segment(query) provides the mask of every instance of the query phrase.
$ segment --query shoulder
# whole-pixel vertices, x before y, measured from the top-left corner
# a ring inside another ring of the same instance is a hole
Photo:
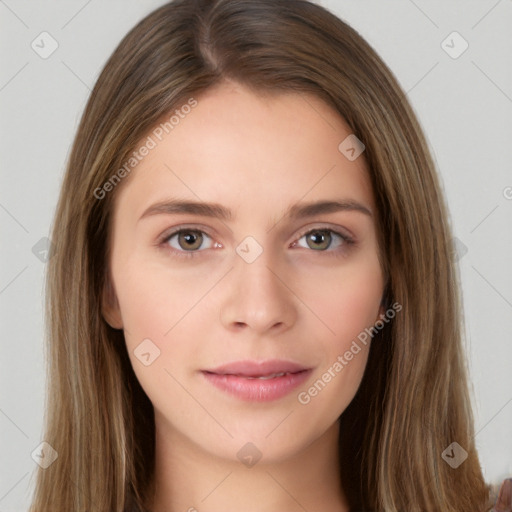
[[[508,478],[499,484],[492,486],[492,490],[491,495],[494,506],[489,512],[512,512],[512,478]]]

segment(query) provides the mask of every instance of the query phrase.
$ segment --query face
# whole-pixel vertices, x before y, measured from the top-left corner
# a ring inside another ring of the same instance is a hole
[[[299,452],[332,430],[357,391],[366,365],[370,340],[361,335],[379,319],[384,282],[378,257],[375,204],[363,153],[354,160],[354,152],[337,148],[352,132],[337,113],[315,96],[287,93],[264,97],[227,81],[198,97],[194,108],[185,108],[168,134],[161,127],[148,134],[155,143],[117,190],[112,223],[110,268],[112,289],[104,306],[104,316],[111,325],[124,330],[128,352],[138,380],[154,406],[156,430],[215,456],[236,460],[241,448],[251,442],[267,462],[280,460]]]

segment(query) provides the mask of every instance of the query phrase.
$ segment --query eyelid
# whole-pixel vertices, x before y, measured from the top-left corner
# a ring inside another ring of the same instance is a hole
[[[305,235],[313,231],[330,231],[334,233],[338,234],[348,241],[355,242],[356,238],[351,231],[343,227],[338,225],[334,225],[327,223],[315,223],[302,229],[296,237],[297,239],[301,238]]]
[[[182,231],[196,231],[205,234],[211,238],[214,238],[214,235],[210,232],[210,228],[206,226],[199,224],[181,224],[167,229],[159,236],[157,240],[157,244],[160,244]]]

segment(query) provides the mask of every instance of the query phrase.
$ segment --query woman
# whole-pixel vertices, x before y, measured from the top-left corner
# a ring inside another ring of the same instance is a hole
[[[482,475],[473,438],[473,424],[461,338],[459,296],[447,213],[432,160],[418,123],[392,73],[357,32],[319,6],[300,0],[179,0],[163,6],[140,22],[123,40],[105,66],[92,93],[75,140],[56,213],[48,275],[49,383],[45,439],[58,455],[53,465],[39,471],[32,511],[61,510],[133,511],[210,510],[462,511],[490,509],[495,502]]]

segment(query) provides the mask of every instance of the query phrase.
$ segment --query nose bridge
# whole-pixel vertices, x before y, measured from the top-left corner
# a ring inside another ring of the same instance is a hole
[[[255,241],[246,239],[238,246],[234,261],[234,267],[227,293],[221,305],[220,317],[226,328],[244,325],[259,332],[263,332],[275,326],[288,327],[295,321],[295,307],[293,301],[293,295],[282,281],[286,282],[286,276],[281,276],[278,269],[282,268],[274,251],[265,249],[260,243],[256,246]]]
[[[241,290],[245,288],[248,293],[254,296],[258,294],[265,296],[267,295],[272,296],[283,293],[279,288],[283,286],[277,278],[275,268],[279,266],[276,263],[276,258],[272,257],[271,251],[265,251],[250,263],[245,261],[241,257],[235,264],[235,273],[239,281]]]

